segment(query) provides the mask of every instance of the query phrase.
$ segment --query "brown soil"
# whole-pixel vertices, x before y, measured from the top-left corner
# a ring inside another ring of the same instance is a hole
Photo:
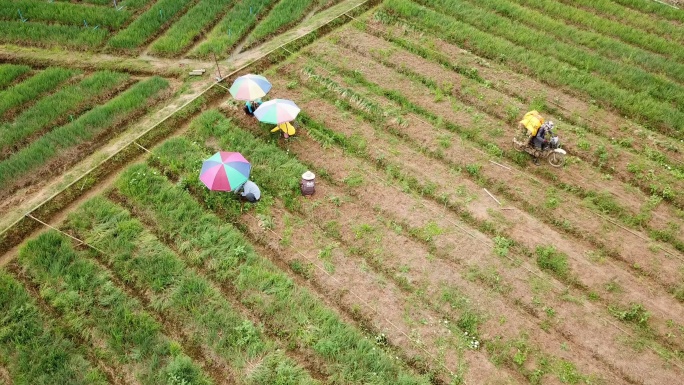
[[[594,335],[594,337],[583,336],[578,338],[578,344],[582,344],[580,341],[595,340],[617,340],[621,332],[617,329],[614,329],[613,338],[607,336],[607,331],[597,324],[597,316],[605,321],[606,319],[597,315],[604,312],[598,309],[585,311],[586,316],[580,321],[577,313],[577,309],[572,308],[568,308],[568,305],[558,301],[558,306],[552,306],[555,309],[568,317],[559,317],[565,320],[569,324],[571,324],[579,321],[583,326],[587,323],[593,323],[597,326],[595,330],[599,333]],[[337,119],[341,121],[336,123],[332,123],[336,121],[335,116],[340,115],[333,110],[328,112],[323,112],[330,109],[330,107],[325,107],[319,103],[315,105],[308,105],[315,102],[303,103],[307,111],[313,111],[316,116],[317,120],[326,122],[329,127],[332,125],[336,129],[341,131],[347,129],[351,129],[345,120]],[[332,157],[328,154],[324,156],[322,154],[313,152],[314,144],[308,143],[305,151],[299,152],[296,154],[303,160],[315,164],[315,162],[321,162],[321,159],[329,159]],[[428,162],[432,166],[428,167],[431,175],[421,175],[420,179],[422,178],[440,184],[435,180],[448,180],[449,171],[448,170],[437,172],[440,167],[433,162]],[[605,350],[607,345],[613,345],[612,354],[605,357],[603,362],[608,362],[625,354],[621,351],[624,349],[618,345],[616,346],[613,342],[607,343],[604,341],[604,346],[601,348]],[[392,148],[393,151],[399,151],[396,145],[380,144],[383,142],[375,138],[369,138],[366,143],[373,143],[373,151],[377,151],[383,148]],[[363,136],[365,134],[373,131],[373,129],[369,127],[363,127],[361,124],[355,124],[354,134]],[[632,371],[630,368],[631,364],[628,359],[618,366],[619,367],[624,368],[622,370],[628,371],[633,373],[632,378],[640,378],[639,371]],[[333,170],[335,165],[339,165],[343,163],[337,158],[329,162],[333,165],[327,163],[322,167],[330,174]],[[578,327],[570,325],[566,331],[561,333],[561,335],[574,335],[579,330],[583,330],[585,327]],[[521,297],[525,297],[525,293],[529,293],[529,289],[524,287],[516,288],[514,287],[515,291],[519,292]],[[392,208],[402,206],[399,202],[386,198],[391,200],[389,204]],[[569,243],[568,246],[559,246],[559,248],[566,252],[566,247],[571,250],[573,249],[574,243]],[[337,180],[343,180],[350,173],[347,170],[345,173],[341,174]],[[405,154],[404,158],[416,158],[421,156],[418,154],[409,155]],[[398,213],[394,214],[399,218],[405,218],[407,217],[406,213]],[[554,238],[552,235],[550,239],[558,239],[560,244],[563,236],[556,235]],[[293,90],[289,90],[288,93],[289,97],[296,96]],[[545,228],[546,226],[542,224],[537,224],[537,227],[541,230]],[[301,96],[296,100],[305,100],[309,98],[306,96]],[[536,266],[527,266],[531,271],[536,270]],[[521,229],[529,229],[529,224],[527,228],[523,222],[523,226],[520,226]],[[428,282],[435,282],[440,280],[431,279],[427,279]],[[511,274],[516,277],[516,273],[505,272],[506,275]],[[384,202],[386,199],[379,199],[380,202]],[[535,222],[535,220],[530,218],[528,221]],[[387,193],[379,196],[387,197]],[[452,248],[444,246],[444,250]],[[593,306],[586,304],[582,304],[585,306],[593,307]],[[284,90],[285,81],[281,86]],[[606,353],[603,350],[603,354],[597,353],[601,356]],[[498,271],[499,273],[503,273],[503,269]],[[615,364],[606,364],[611,367]],[[486,212],[486,210],[480,210],[480,212]],[[478,256],[474,254],[474,258],[478,258]],[[512,282],[517,281],[513,277]],[[517,299],[514,303],[521,300],[522,299]],[[657,361],[657,357],[651,357]],[[582,278],[584,279],[585,275],[583,273]],[[420,172],[420,170],[415,170],[415,172]],[[364,190],[369,187],[364,186]],[[522,276],[519,272],[517,276]],[[534,308],[533,303],[530,307]],[[428,163],[427,159],[423,161]],[[375,205],[381,204],[376,202]],[[387,153],[385,157],[389,157]],[[484,198],[485,202],[488,198]],[[387,244],[387,242],[383,242],[383,244]],[[573,266],[573,270],[577,267]],[[558,293],[559,297],[562,293]],[[353,166],[358,167],[358,164]],[[409,167],[411,165],[405,165]],[[477,212],[477,209],[473,210]],[[524,234],[528,234],[526,231]],[[389,244],[395,244],[394,242]],[[400,254],[404,256],[404,253]],[[528,273],[524,274],[528,276]],[[542,275],[544,273],[538,273]],[[524,241],[517,239],[515,240]],[[407,149],[406,151],[411,151]]]

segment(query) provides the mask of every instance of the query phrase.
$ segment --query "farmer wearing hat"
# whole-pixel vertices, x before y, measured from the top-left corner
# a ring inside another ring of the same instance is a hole
[[[304,196],[312,196],[315,192],[315,174],[310,171],[306,171],[302,176],[302,178],[300,181],[300,185],[301,191]]]

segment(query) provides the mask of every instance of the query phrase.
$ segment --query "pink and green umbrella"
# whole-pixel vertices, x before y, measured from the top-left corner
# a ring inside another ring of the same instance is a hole
[[[254,114],[258,120],[265,123],[280,124],[294,120],[300,111],[300,109],[293,101],[284,99],[274,99],[261,104],[254,112]]]
[[[264,76],[252,74],[248,74],[239,77],[234,81],[229,90],[231,94],[235,99],[248,101],[255,100],[264,96],[271,88],[271,84]]]
[[[248,180],[251,168],[250,164],[239,152],[218,152],[204,162],[200,174],[200,179],[210,190],[223,191],[234,191]]]

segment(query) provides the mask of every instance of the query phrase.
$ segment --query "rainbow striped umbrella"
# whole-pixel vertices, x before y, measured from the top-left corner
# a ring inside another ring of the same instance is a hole
[[[234,191],[247,181],[250,173],[251,167],[250,163],[239,152],[218,152],[204,162],[200,174],[200,179],[210,190],[223,191]]]
[[[280,124],[294,120],[300,111],[300,109],[293,101],[284,99],[274,99],[261,104],[254,112],[254,114],[258,120],[265,123]]]
[[[270,82],[264,77],[260,75],[248,74],[239,77],[235,80],[229,90],[229,91],[233,97],[239,100],[254,100],[263,97],[272,87]]]

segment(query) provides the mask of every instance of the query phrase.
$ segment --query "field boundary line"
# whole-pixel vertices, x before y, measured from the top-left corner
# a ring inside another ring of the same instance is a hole
[[[258,63],[282,48],[290,44],[314,34],[319,30],[330,25],[334,21],[354,10],[376,2],[376,0],[365,0],[342,12],[304,34],[285,41],[256,58],[249,60],[226,75],[218,79],[194,97],[172,111],[165,116],[150,127],[146,129],[116,151],[86,171],[73,181],[38,204],[26,212],[24,216],[21,216],[5,228],[0,231],[0,243],[9,231],[20,223],[26,215],[31,214],[80,181],[112,159],[131,147],[134,143],[139,146],[136,142],[180,111],[195,102],[217,85],[225,89],[220,83],[239,72],[249,67]],[[3,252],[7,252],[11,247],[9,247]]]

